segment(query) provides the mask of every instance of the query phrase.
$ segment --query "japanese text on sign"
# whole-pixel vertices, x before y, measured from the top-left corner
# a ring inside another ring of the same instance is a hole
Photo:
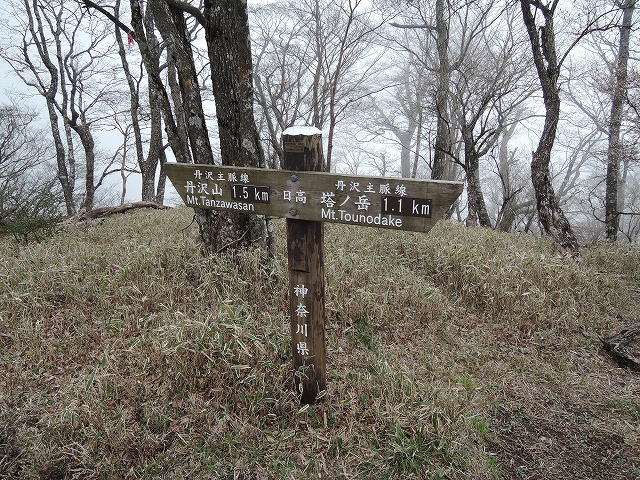
[[[296,330],[295,334],[297,338],[296,349],[298,354],[304,356],[310,355],[310,351],[308,347],[308,343],[306,340],[308,337],[308,328],[307,317],[310,312],[307,310],[307,306],[305,305],[304,300],[308,292],[308,288],[303,284],[299,284],[294,287],[293,291],[298,301],[298,305],[295,311],[297,317]]]
[[[352,224],[401,230],[428,231],[458,196],[462,188],[461,183],[382,177],[363,177],[315,172],[299,172],[240,167],[176,164],[165,164],[164,169],[187,205],[196,208],[210,208],[305,220]]]

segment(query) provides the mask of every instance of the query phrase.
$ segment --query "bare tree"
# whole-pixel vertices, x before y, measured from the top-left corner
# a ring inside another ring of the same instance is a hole
[[[449,154],[453,150],[452,143],[455,128],[450,114],[451,94],[450,86],[453,74],[469,54],[469,50],[476,42],[477,37],[487,28],[490,18],[497,19],[499,15],[490,15],[491,10],[495,10],[495,5],[491,1],[469,2],[447,2],[443,0],[436,0],[435,4],[422,1],[412,2],[398,15],[403,21],[390,23],[394,27],[414,32],[413,39],[407,37],[397,42],[415,57],[428,70],[435,75],[432,111],[436,118],[436,124],[431,179],[442,179],[446,177]],[[426,52],[434,48],[436,52],[435,58]]]
[[[432,178],[443,178],[447,168],[446,158],[457,162],[466,173],[469,207],[468,224],[491,225],[482,191],[479,167],[481,159],[494,148],[503,129],[513,122],[512,114],[531,94],[533,90],[522,54],[524,44],[513,27],[514,17],[512,8],[497,8],[493,2],[451,3],[436,1],[434,11],[425,2],[412,3],[412,13],[418,14],[419,22],[406,17],[405,23],[393,22],[394,27],[414,33],[396,41],[434,76],[432,111],[436,119],[435,140],[433,144]],[[436,50],[436,57],[429,53]]]
[[[622,0],[619,5],[623,12],[622,17],[622,23],[619,28],[619,41],[617,57],[614,74],[610,119],[609,121],[605,204],[605,215],[606,235],[609,240],[616,240],[620,224],[619,217],[619,201],[618,182],[621,154],[621,140],[620,136],[627,86],[628,64],[630,53],[630,41],[632,22],[637,0]]]
[[[206,0],[199,7],[179,0],[150,0],[147,14],[151,14],[167,48],[169,59],[175,66],[179,88],[179,96],[172,106],[149,41],[151,31],[145,30],[139,2],[131,0],[132,29],[104,8],[89,0],[82,0],[86,6],[99,10],[121,29],[131,35],[138,45],[148,74],[153,85],[152,91],[157,95],[153,102],[162,110],[169,142],[178,161],[195,161],[206,164],[214,164],[214,158],[209,139],[202,102],[200,83],[192,46],[191,31],[188,27],[187,17],[192,18],[204,31],[215,103],[222,164],[234,166],[264,166],[264,158],[253,114],[252,60],[249,33],[247,3],[241,0]],[[198,222],[202,239],[208,251],[213,252],[232,247],[244,248],[264,242],[266,229],[263,220],[254,215],[196,209],[195,217]],[[188,134],[186,140],[181,134],[180,123],[175,120],[184,113]]]
[[[327,147],[325,152],[326,170],[335,168],[332,161],[338,124],[370,95],[381,88],[373,85],[381,52],[375,50],[376,33],[385,22],[384,14],[360,0],[305,0],[300,2],[287,2],[268,4],[257,9],[254,31],[255,55],[255,81],[257,100],[267,132],[270,150],[281,159],[280,134],[283,129],[295,123],[306,123],[326,130]]]
[[[503,131],[511,125],[522,121],[523,103],[529,99],[534,90],[532,79],[528,73],[528,65],[523,58],[523,43],[515,33],[511,12],[506,10],[500,13],[500,18],[493,18],[486,15],[485,11],[480,12],[478,33],[474,42],[467,47],[467,53],[452,75],[451,99],[452,103],[452,115],[459,126],[464,155],[462,160],[451,151],[449,155],[459,163],[466,175],[468,205],[467,225],[480,225],[484,227],[492,227],[480,181],[480,162],[497,144]]]
[[[560,93],[559,80],[562,66],[573,47],[585,36],[594,31],[612,28],[611,11],[601,12],[588,12],[586,23],[575,36],[569,47],[559,55],[557,48],[555,22],[559,0],[546,1],[540,0],[519,0],[525,27],[529,37],[535,65],[542,91],[546,115],[543,130],[531,164],[532,181],[536,192],[538,216],[545,233],[551,236],[566,251],[576,258],[580,256],[577,239],[569,222],[559,204],[551,181],[552,177],[549,167],[560,116]]]
[[[141,197],[143,201],[154,201],[161,204],[164,198],[164,186],[166,178],[161,174],[156,187],[155,180],[158,166],[166,162],[165,149],[163,143],[162,120],[162,108],[156,100],[162,96],[156,91],[157,87],[148,75],[146,76],[148,101],[146,105],[142,103],[144,71],[141,65],[137,66],[138,73],[134,74],[130,65],[121,29],[116,27],[115,34],[118,47],[118,52],[129,91],[129,115],[131,128],[120,129],[124,132],[124,159],[126,163],[126,142],[129,137],[133,138],[136,163],[140,173],[142,186]],[[154,64],[155,70],[160,71],[161,56],[164,48],[154,35],[153,15],[147,14],[144,17],[144,28],[150,55],[149,62]],[[143,135],[144,123],[142,116],[146,109],[150,128],[147,153],[144,152],[145,140]],[[114,7],[114,16],[119,19],[121,0],[116,0]],[[133,41],[132,32],[126,34],[129,51]],[[123,180],[123,190],[126,183],[126,176]]]
[[[259,126],[263,137],[269,165],[273,168],[280,167],[284,155],[281,142],[281,134],[289,126],[297,124],[313,125],[321,128],[326,114],[320,110],[326,103],[326,93],[316,86],[320,83],[320,69],[321,61],[315,56],[314,51],[322,51],[322,44],[321,26],[314,29],[315,36],[309,35],[310,23],[308,16],[316,12],[307,12],[304,7],[315,6],[310,3],[297,4],[294,10],[287,4],[277,2],[260,6],[253,11],[252,31],[252,39],[254,47],[254,82]]]
[[[339,6],[345,16],[345,21],[338,33],[338,47],[336,59],[329,63],[329,86],[328,127],[326,161],[326,170],[331,171],[334,136],[337,120],[345,111],[347,107],[370,92],[347,96],[345,101],[339,103],[339,98],[346,98],[338,93],[346,87],[357,92],[362,89],[363,83],[369,76],[358,73],[349,80],[345,82],[348,71],[354,72],[357,65],[369,47],[368,43],[372,41],[374,35],[377,31],[386,21],[385,17],[380,18],[374,11],[364,6],[367,4],[362,0],[348,0]],[[375,59],[370,57],[364,73],[369,73],[380,56]]]
[[[14,105],[1,105],[0,110],[0,234],[8,233],[27,241],[30,235],[39,240],[41,233],[53,225],[62,212],[63,201],[60,189],[56,187],[57,180],[50,167],[51,156],[48,152],[50,147],[41,131],[35,125],[36,113],[25,111]]]
[[[590,240],[606,234],[607,178],[602,166],[612,161],[617,161],[618,174],[616,178],[618,233],[627,228],[623,225],[634,216],[625,215],[625,181],[637,158],[636,147],[639,131],[635,128],[636,96],[637,87],[633,70],[629,69],[622,91],[616,79],[619,63],[621,32],[625,30],[621,27],[595,33],[586,38],[578,58],[572,58],[566,69],[562,83],[564,96],[567,100],[567,110],[570,114],[566,115],[564,131],[575,130],[563,145],[567,152],[566,158],[582,155],[581,162],[576,162],[582,170],[581,181],[582,189],[580,202],[591,217],[581,216],[578,228],[584,231]],[[622,95],[623,105],[613,108],[616,95]],[[626,21],[624,12],[620,11],[620,26]],[[618,138],[617,146],[612,149],[611,138]],[[600,222],[599,234],[594,222]],[[576,150],[584,148],[584,155]],[[615,118],[619,119],[612,125],[611,121]]]
[[[46,152],[45,145],[38,141],[38,132],[32,127],[37,115],[32,112],[24,112],[14,105],[0,105],[0,192],[0,219],[5,217],[12,209],[7,203],[11,197],[11,188],[17,178],[44,162]]]
[[[60,128],[59,114],[56,105],[61,73],[49,51],[49,47],[45,35],[45,24],[38,8],[34,8],[28,2],[24,2],[24,16],[20,7],[14,5],[13,15],[5,11],[7,16],[25,20],[20,26],[15,28],[16,32],[22,39],[18,51],[7,48],[0,50],[2,57],[13,69],[26,85],[33,87],[45,99],[46,103],[50,126],[56,152],[57,168],[57,176],[62,188],[65,200],[67,214],[71,215],[76,212],[75,200],[76,168],[75,157],[72,151],[67,151],[63,132]],[[41,57],[44,68],[40,69],[31,59],[33,46],[37,49],[36,55]],[[54,33],[61,36],[59,24]],[[5,42],[11,44],[11,40],[6,38]]]
[[[405,178],[416,177],[420,160],[424,159],[422,148],[423,126],[428,119],[425,113],[428,93],[432,79],[427,71],[412,56],[408,56],[404,62],[400,64],[396,60],[395,65],[389,65],[389,70],[393,72],[389,77],[389,88],[372,98],[372,111],[362,123],[363,130],[368,131],[372,138],[380,137],[381,132],[390,134],[388,140],[398,145],[400,149],[400,176]]]
[[[67,214],[74,213],[80,202],[83,209],[93,209],[95,192],[109,172],[108,164],[100,174],[96,174],[99,160],[96,156],[95,130],[99,128],[104,119],[102,109],[104,103],[112,94],[113,86],[110,75],[104,75],[105,70],[110,70],[109,59],[113,44],[108,39],[104,24],[87,18],[76,2],[40,0],[13,2],[5,6],[13,13],[11,20],[6,22],[5,30],[10,36],[0,54],[24,83],[35,90],[45,101],[57,159],[57,176],[64,194]],[[84,172],[84,188],[81,195],[76,191],[78,176]],[[79,140],[82,149],[77,152],[75,144]]]
[[[528,216],[535,205],[535,197],[529,192],[530,180],[528,176],[522,175],[523,171],[517,148],[510,148],[510,144],[519,123],[515,121],[503,129],[496,155],[491,155],[495,162],[495,173],[499,180],[499,199],[494,200],[498,210],[496,215],[495,226],[496,230],[507,232],[512,230],[519,216]],[[521,116],[515,112],[516,117]]]

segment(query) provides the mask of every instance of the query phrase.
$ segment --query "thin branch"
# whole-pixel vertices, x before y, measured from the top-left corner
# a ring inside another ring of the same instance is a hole
[[[396,28],[407,29],[425,29],[431,31],[436,31],[436,27],[426,24],[399,24],[395,22],[391,22],[388,24]]]
[[[134,30],[122,22],[115,16],[103,7],[97,4],[90,0],[79,0],[88,8],[93,8],[99,11],[115,24],[119,28],[125,32],[129,35],[135,40],[135,35]]]
[[[199,8],[186,2],[178,0],[166,0],[166,2],[169,6],[180,10],[191,15],[202,27],[205,23],[205,18],[203,14]]]
[[[566,59],[574,48],[583,38],[592,33],[597,32],[604,32],[619,26],[615,19],[608,22],[602,26],[597,25],[598,21],[605,17],[618,11],[619,9],[615,8],[606,11],[598,15],[589,22],[588,23],[565,51],[558,63],[558,69],[562,66]]]

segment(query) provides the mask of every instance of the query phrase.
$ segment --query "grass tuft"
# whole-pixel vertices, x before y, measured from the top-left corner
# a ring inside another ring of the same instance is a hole
[[[0,478],[146,479],[165,478],[295,478],[490,479],[533,478],[628,479],[640,472],[638,383],[635,375],[616,366],[600,352],[599,339],[637,321],[640,296],[640,250],[627,245],[601,243],[585,248],[580,266],[559,255],[549,240],[439,223],[429,235],[333,225],[325,225],[328,387],[322,404],[301,408],[293,386],[287,291],[288,283],[283,222],[276,222],[280,252],[273,260],[254,250],[237,255],[203,256],[198,241],[189,209],[138,211],[81,229],[67,229],[38,244],[0,243]]]

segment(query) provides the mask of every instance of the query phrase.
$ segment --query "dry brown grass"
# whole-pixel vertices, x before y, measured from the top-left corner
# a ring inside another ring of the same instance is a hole
[[[190,221],[189,209],[167,211],[135,212],[83,230],[68,230],[42,244],[25,247],[0,242],[0,478],[223,478],[556,479],[627,479],[640,477],[640,381],[638,375],[621,369],[601,353],[598,339],[638,320],[640,250],[622,245],[598,245],[585,249],[581,267],[558,255],[547,240],[504,234],[441,223],[428,235],[326,225],[328,388],[326,404],[302,409],[293,393],[286,292],[287,280],[284,238],[280,235],[280,258],[268,261],[258,252],[206,258],[201,254],[193,227],[182,233]]]

